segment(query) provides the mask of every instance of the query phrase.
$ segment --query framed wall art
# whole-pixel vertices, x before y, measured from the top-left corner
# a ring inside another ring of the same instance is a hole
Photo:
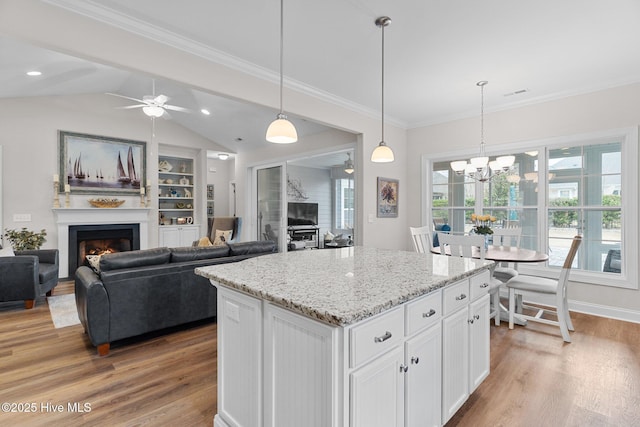
[[[92,194],[108,194],[135,195],[140,194],[140,188],[145,186],[146,168],[146,142],[63,131],[59,131],[59,162],[60,192],[64,191],[64,185],[68,184],[72,192]]]
[[[394,218],[398,216],[398,195],[399,181],[396,179],[377,177],[377,217],[386,218]]]

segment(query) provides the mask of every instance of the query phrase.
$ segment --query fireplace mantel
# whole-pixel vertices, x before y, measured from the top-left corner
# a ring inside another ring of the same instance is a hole
[[[56,219],[58,238],[59,262],[59,277],[64,278],[69,277],[68,265],[69,249],[69,226],[74,225],[138,223],[140,232],[140,249],[144,249],[148,248],[148,232],[149,215],[151,208],[141,208],[53,208]]]

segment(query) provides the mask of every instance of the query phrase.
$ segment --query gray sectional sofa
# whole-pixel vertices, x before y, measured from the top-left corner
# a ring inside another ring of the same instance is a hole
[[[75,296],[79,318],[92,344],[97,347],[99,356],[108,355],[111,342],[166,328],[217,316],[217,292],[208,280],[193,273],[196,267],[240,261],[252,257],[277,252],[275,242],[267,241],[252,242],[230,243],[221,247],[200,247],[160,248],[105,254],[99,260],[99,273],[87,266],[78,267],[75,274]]]

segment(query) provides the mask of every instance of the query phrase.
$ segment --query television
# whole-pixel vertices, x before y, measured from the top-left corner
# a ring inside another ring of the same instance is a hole
[[[317,225],[318,223],[318,204],[316,203],[288,202],[288,226]]]

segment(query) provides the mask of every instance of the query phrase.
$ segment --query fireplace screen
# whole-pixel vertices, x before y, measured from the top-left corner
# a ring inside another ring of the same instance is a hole
[[[88,265],[86,258],[89,255],[100,255],[108,253],[136,250],[140,248],[139,224],[101,224],[97,225],[91,225],[69,226],[69,273],[72,278],[76,269],[82,265]]]

